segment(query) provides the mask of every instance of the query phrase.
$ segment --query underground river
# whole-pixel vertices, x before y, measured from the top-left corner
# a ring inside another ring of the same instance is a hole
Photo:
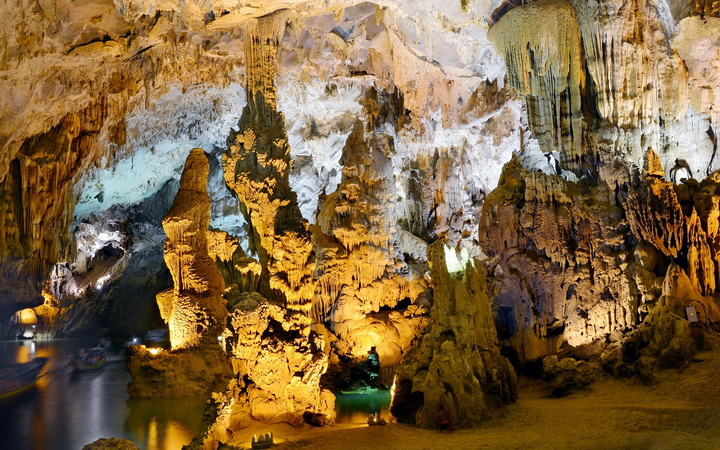
[[[200,430],[204,399],[129,399],[125,389],[131,377],[125,369],[124,354],[115,348],[105,364],[96,370],[76,373],[69,361],[72,353],[83,347],[92,347],[98,344],[98,339],[57,339],[43,340],[0,341],[0,368],[15,362],[26,362],[35,357],[49,358],[35,387],[28,392],[0,401],[0,449],[27,450],[78,450],[97,439],[113,437],[131,440],[143,450],[176,450],[189,443]],[[337,394],[336,405],[337,423],[364,424],[369,413],[378,412],[384,417],[388,417],[390,398],[389,391],[372,391],[366,394]]]

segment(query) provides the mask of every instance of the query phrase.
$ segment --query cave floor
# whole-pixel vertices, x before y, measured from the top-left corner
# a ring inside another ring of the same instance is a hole
[[[594,384],[587,390],[562,398],[549,398],[541,383],[536,380],[520,378],[520,398],[517,403],[504,409],[503,415],[473,429],[463,429],[450,434],[438,434],[433,430],[425,430],[406,425],[393,424],[383,427],[343,425],[321,428],[292,429],[288,426],[275,426],[273,430],[280,449],[368,449],[387,448],[440,449],[505,448],[601,448],[662,448],[693,449],[720,448],[720,385],[717,378],[720,373],[720,345],[717,350],[697,354],[696,360],[682,370],[670,369],[657,371],[657,385],[645,386],[637,379],[614,379],[609,377]]]

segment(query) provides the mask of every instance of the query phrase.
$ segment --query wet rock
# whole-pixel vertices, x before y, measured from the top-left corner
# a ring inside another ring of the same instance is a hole
[[[83,447],[83,450],[139,450],[139,447],[135,445],[132,441],[124,439],[110,438],[101,438],[94,442]]]
[[[127,348],[126,368],[133,378],[128,384],[127,391],[131,398],[169,398],[209,396],[211,392],[224,390],[228,379],[232,374],[230,365],[225,354],[216,339],[195,348],[172,351],[160,348],[147,348],[143,346],[131,346]]]

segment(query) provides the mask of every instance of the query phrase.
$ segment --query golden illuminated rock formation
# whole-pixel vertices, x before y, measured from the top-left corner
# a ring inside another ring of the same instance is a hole
[[[157,347],[153,348],[147,348],[142,345],[129,346],[125,365],[132,378],[127,387],[128,395],[132,398],[158,398],[209,397],[211,392],[219,391],[223,389],[231,375],[230,366],[226,356],[218,344],[217,338],[213,344],[209,342],[199,347],[174,351],[165,350]]]
[[[720,174],[716,171],[699,183],[692,180],[678,186],[652,173],[645,173],[640,185],[630,190],[628,196],[623,202],[632,231],[642,241],[653,246],[665,256],[674,260],[686,271],[694,289],[704,295],[713,294],[720,281],[720,235],[720,197],[717,190],[720,185]],[[655,158],[649,150],[648,159]]]
[[[343,178],[336,191],[327,197],[317,220],[316,239],[318,258],[318,287],[313,306],[314,320],[326,323],[338,339],[332,344],[339,354],[356,359],[365,358],[372,347],[376,347],[383,367],[397,365],[403,354],[428,321],[422,314],[425,309],[414,306],[412,311],[395,311],[383,314],[380,308],[395,309],[399,302],[406,299],[414,302],[426,288],[424,281],[410,272],[408,267],[397,256],[393,247],[393,213],[390,209],[392,194],[389,169],[390,161],[380,136],[372,135],[366,143],[361,121],[356,123],[342,151]]]
[[[69,114],[58,124],[46,132],[27,139],[20,147],[16,156],[10,163],[0,185],[0,225],[0,294],[20,305],[35,306],[41,302],[40,291],[42,283],[56,261],[68,257],[71,239],[69,231],[72,220],[73,200],[73,181],[89,161],[99,157],[103,149],[97,142],[99,132],[104,128],[109,106],[106,99],[100,99],[98,104],[94,104],[76,113]]]
[[[195,441],[205,447],[230,442],[245,428],[248,417],[267,423],[286,422],[296,427],[308,422],[315,424],[331,424],[334,420],[334,395],[329,391],[320,387],[320,377],[327,371],[328,358],[323,337],[308,329],[304,322],[298,322],[286,308],[270,303],[258,293],[243,295],[230,313],[228,327],[223,336],[234,374],[225,391],[213,395],[214,419]]]
[[[216,417],[198,439],[204,447],[230,442],[248,416],[267,423],[287,422],[297,426],[312,420],[330,424],[334,418],[334,395],[320,387],[320,378],[327,369],[324,339],[310,328],[309,312],[315,287],[313,244],[307,222],[300,215],[296,195],[289,186],[291,161],[283,117],[276,109],[274,84],[277,44],[286,22],[283,16],[277,15],[252,21],[246,28],[247,85],[248,103],[239,122],[239,131],[231,133],[223,160],[224,177],[228,186],[237,194],[248,222],[251,251],[258,252],[259,264],[248,260],[236,250],[220,252],[215,255],[226,277],[237,291],[228,293],[233,299],[228,327],[222,337],[232,365],[233,376],[224,392],[215,394]],[[215,233],[214,241],[229,243],[228,239]]]
[[[716,17],[720,16],[720,3],[716,0],[692,0],[691,4],[694,9],[696,13],[700,14],[701,17]]]
[[[208,253],[208,236],[215,236],[208,229],[210,218],[210,199],[207,193],[207,179],[210,164],[202,148],[195,148],[188,155],[180,182],[180,188],[171,207],[163,221],[163,226],[167,236],[165,246],[165,261],[173,277],[174,287],[158,294],[157,300],[161,316],[168,323],[171,350],[147,349],[141,345],[130,347],[126,365],[132,379],[128,386],[129,396],[139,398],[162,397],[183,397],[207,395],[213,390],[221,389],[232,374],[227,358],[218,341],[225,327],[228,314],[224,297],[224,281],[215,263]]]
[[[189,348],[200,344],[202,340],[215,341],[225,327],[225,322],[227,315],[226,302],[222,295],[224,291],[224,283],[213,258],[208,255],[208,230],[210,218],[210,200],[206,189],[209,166],[204,150],[196,148],[190,152],[181,178],[180,187],[172,207],[163,221],[163,226],[167,236],[165,247],[165,261],[173,277],[175,287],[159,294],[158,299],[161,315],[168,324],[172,349]]]
[[[664,366],[680,366],[690,361],[697,348],[696,339],[691,329],[692,325],[687,319],[686,307],[694,307],[697,312],[697,319],[699,323],[706,326],[720,322],[720,309],[715,302],[712,297],[701,295],[683,269],[676,264],[671,264],[667,271],[662,288],[662,294],[657,303],[644,322],[644,327],[639,330],[639,338],[647,346],[644,353],[659,360],[660,364]]]
[[[43,284],[55,262],[73,260],[71,229],[74,207],[90,171],[98,167],[108,167],[135,151],[138,144],[125,146],[136,137],[137,130],[127,130],[126,117],[131,110],[148,108],[174,84],[178,86],[205,83],[228,84],[227,74],[233,70],[238,58],[209,58],[210,42],[217,43],[224,33],[208,34],[209,42],[190,39],[196,34],[183,27],[167,13],[140,17],[131,22],[124,19],[123,14],[112,0],[71,2],[56,0],[32,7],[23,0],[0,3],[0,16],[18,27],[6,27],[0,39],[0,231],[0,315],[9,314],[20,308],[41,304]]]
[[[452,267],[447,254],[455,251],[445,247],[443,242],[437,241],[429,247],[429,258],[434,288],[434,301],[431,311],[431,328],[421,337],[417,346],[410,351],[396,375],[396,387],[391,412],[404,421],[412,421],[425,428],[435,427],[439,405],[447,406],[456,415],[455,423],[462,425],[480,423],[499,402],[510,403],[517,399],[517,386],[515,370],[508,360],[500,352],[486,281],[485,271],[478,260],[468,259],[464,267]],[[419,400],[415,404],[420,410],[412,411],[413,397]]]
[[[290,187],[289,178],[291,168],[290,149],[282,115],[276,110],[274,84],[277,46],[280,33],[284,30],[285,20],[282,14],[251,21],[246,30],[247,85],[248,101],[239,123],[239,130],[228,137],[228,148],[223,157],[224,176],[229,187],[237,194],[249,224],[250,249],[257,252],[262,269],[259,288],[266,297],[282,301],[288,308],[309,314],[314,287],[312,274],[314,269],[312,241],[307,222],[301,216],[297,202],[297,197]]]

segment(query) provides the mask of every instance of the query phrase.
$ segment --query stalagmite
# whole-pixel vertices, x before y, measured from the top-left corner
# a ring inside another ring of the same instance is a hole
[[[407,356],[396,376],[396,390],[391,410],[401,421],[414,422],[423,427],[435,427],[438,405],[445,405],[454,412],[458,424],[465,425],[482,422],[497,401],[511,403],[517,399],[517,386],[515,370],[508,360],[501,355],[491,310],[484,270],[478,261],[468,261],[466,266],[451,274],[443,242],[437,241],[427,249],[434,286],[434,302],[431,312],[432,323],[429,330]],[[421,399],[412,410],[413,397]]]
[[[720,276],[716,249],[718,208],[720,197],[715,193],[719,182],[717,172],[701,182],[676,185],[657,176],[657,172],[645,172],[641,185],[633,188],[623,202],[632,231],[637,237],[656,248],[665,255],[678,259],[678,263],[686,272],[694,289],[704,295],[713,294]],[[647,155],[648,160],[656,160],[651,149]]]
[[[382,368],[397,365],[414,338],[427,323],[427,318],[422,315],[422,308],[413,313],[406,311],[394,311],[385,318],[380,312],[381,308],[393,309],[405,298],[415,302],[425,289],[424,281],[410,273],[407,267],[398,260],[393,244],[392,212],[388,208],[392,190],[387,175],[390,160],[382,153],[378,137],[372,135],[366,140],[362,122],[356,122],[343,150],[343,176],[337,190],[328,196],[319,215],[315,236],[318,253],[317,275],[318,283],[313,309],[314,318],[320,322],[325,322],[338,339],[332,344],[340,357],[362,362],[374,346],[378,350]]]
[[[209,166],[207,157],[202,149],[194,148],[188,155],[178,191],[172,207],[162,223],[167,235],[165,246],[165,261],[173,277],[174,287],[158,294],[157,300],[162,318],[168,323],[170,338],[171,350],[148,349],[141,345],[131,346],[126,365],[133,378],[128,387],[131,397],[177,397],[207,395],[212,390],[222,387],[231,374],[227,358],[217,340],[225,328],[228,313],[223,295],[224,285],[223,279],[214,261],[208,254],[208,241],[210,214],[210,200],[206,189]]]
[[[206,188],[209,167],[207,158],[202,149],[193,149],[188,156],[180,183],[180,189],[171,208],[163,222],[167,238],[165,246],[165,261],[174,279],[174,289],[163,292],[158,297],[161,315],[169,325],[171,346],[173,350],[197,346],[204,340],[214,341],[224,328],[227,315],[226,302],[222,295],[224,291],[223,280],[213,260],[208,254],[208,231],[210,215],[210,200]]]
[[[227,269],[226,278],[233,279],[232,271],[245,271],[245,281],[234,286],[246,292],[235,292],[227,328],[220,338],[224,344],[231,362],[233,375],[225,390],[214,395],[213,419],[196,440],[197,445],[207,448],[230,442],[234,434],[244,427],[243,422],[251,418],[268,423],[287,422],[295,426],[305,423],[328,424],[334,421],[334,394],[320,387],[320,378],[328,368],[324,339],[311,329],[309,316],[315,285],[313,278],[313,244],[308,224],[300,214],[296,195],[289,186],[291,163],[283,117],[276,109],[274,84],[277,46],[286,24],[284,15],[278,14],[249,21],[246,25],[245,50],[248,66],[247,87],[248,103],[239,122],[239,130],[228,137],[228,148],[222,158],[225,182],[237,194],[248,222],[251,250],[258,253],[260,273],[251,269],[252,263],[235,264]],[[259,275],[258,284],[246,282],[251,271]],[[217,254],[219,261],[234,261],[235,256]]]

